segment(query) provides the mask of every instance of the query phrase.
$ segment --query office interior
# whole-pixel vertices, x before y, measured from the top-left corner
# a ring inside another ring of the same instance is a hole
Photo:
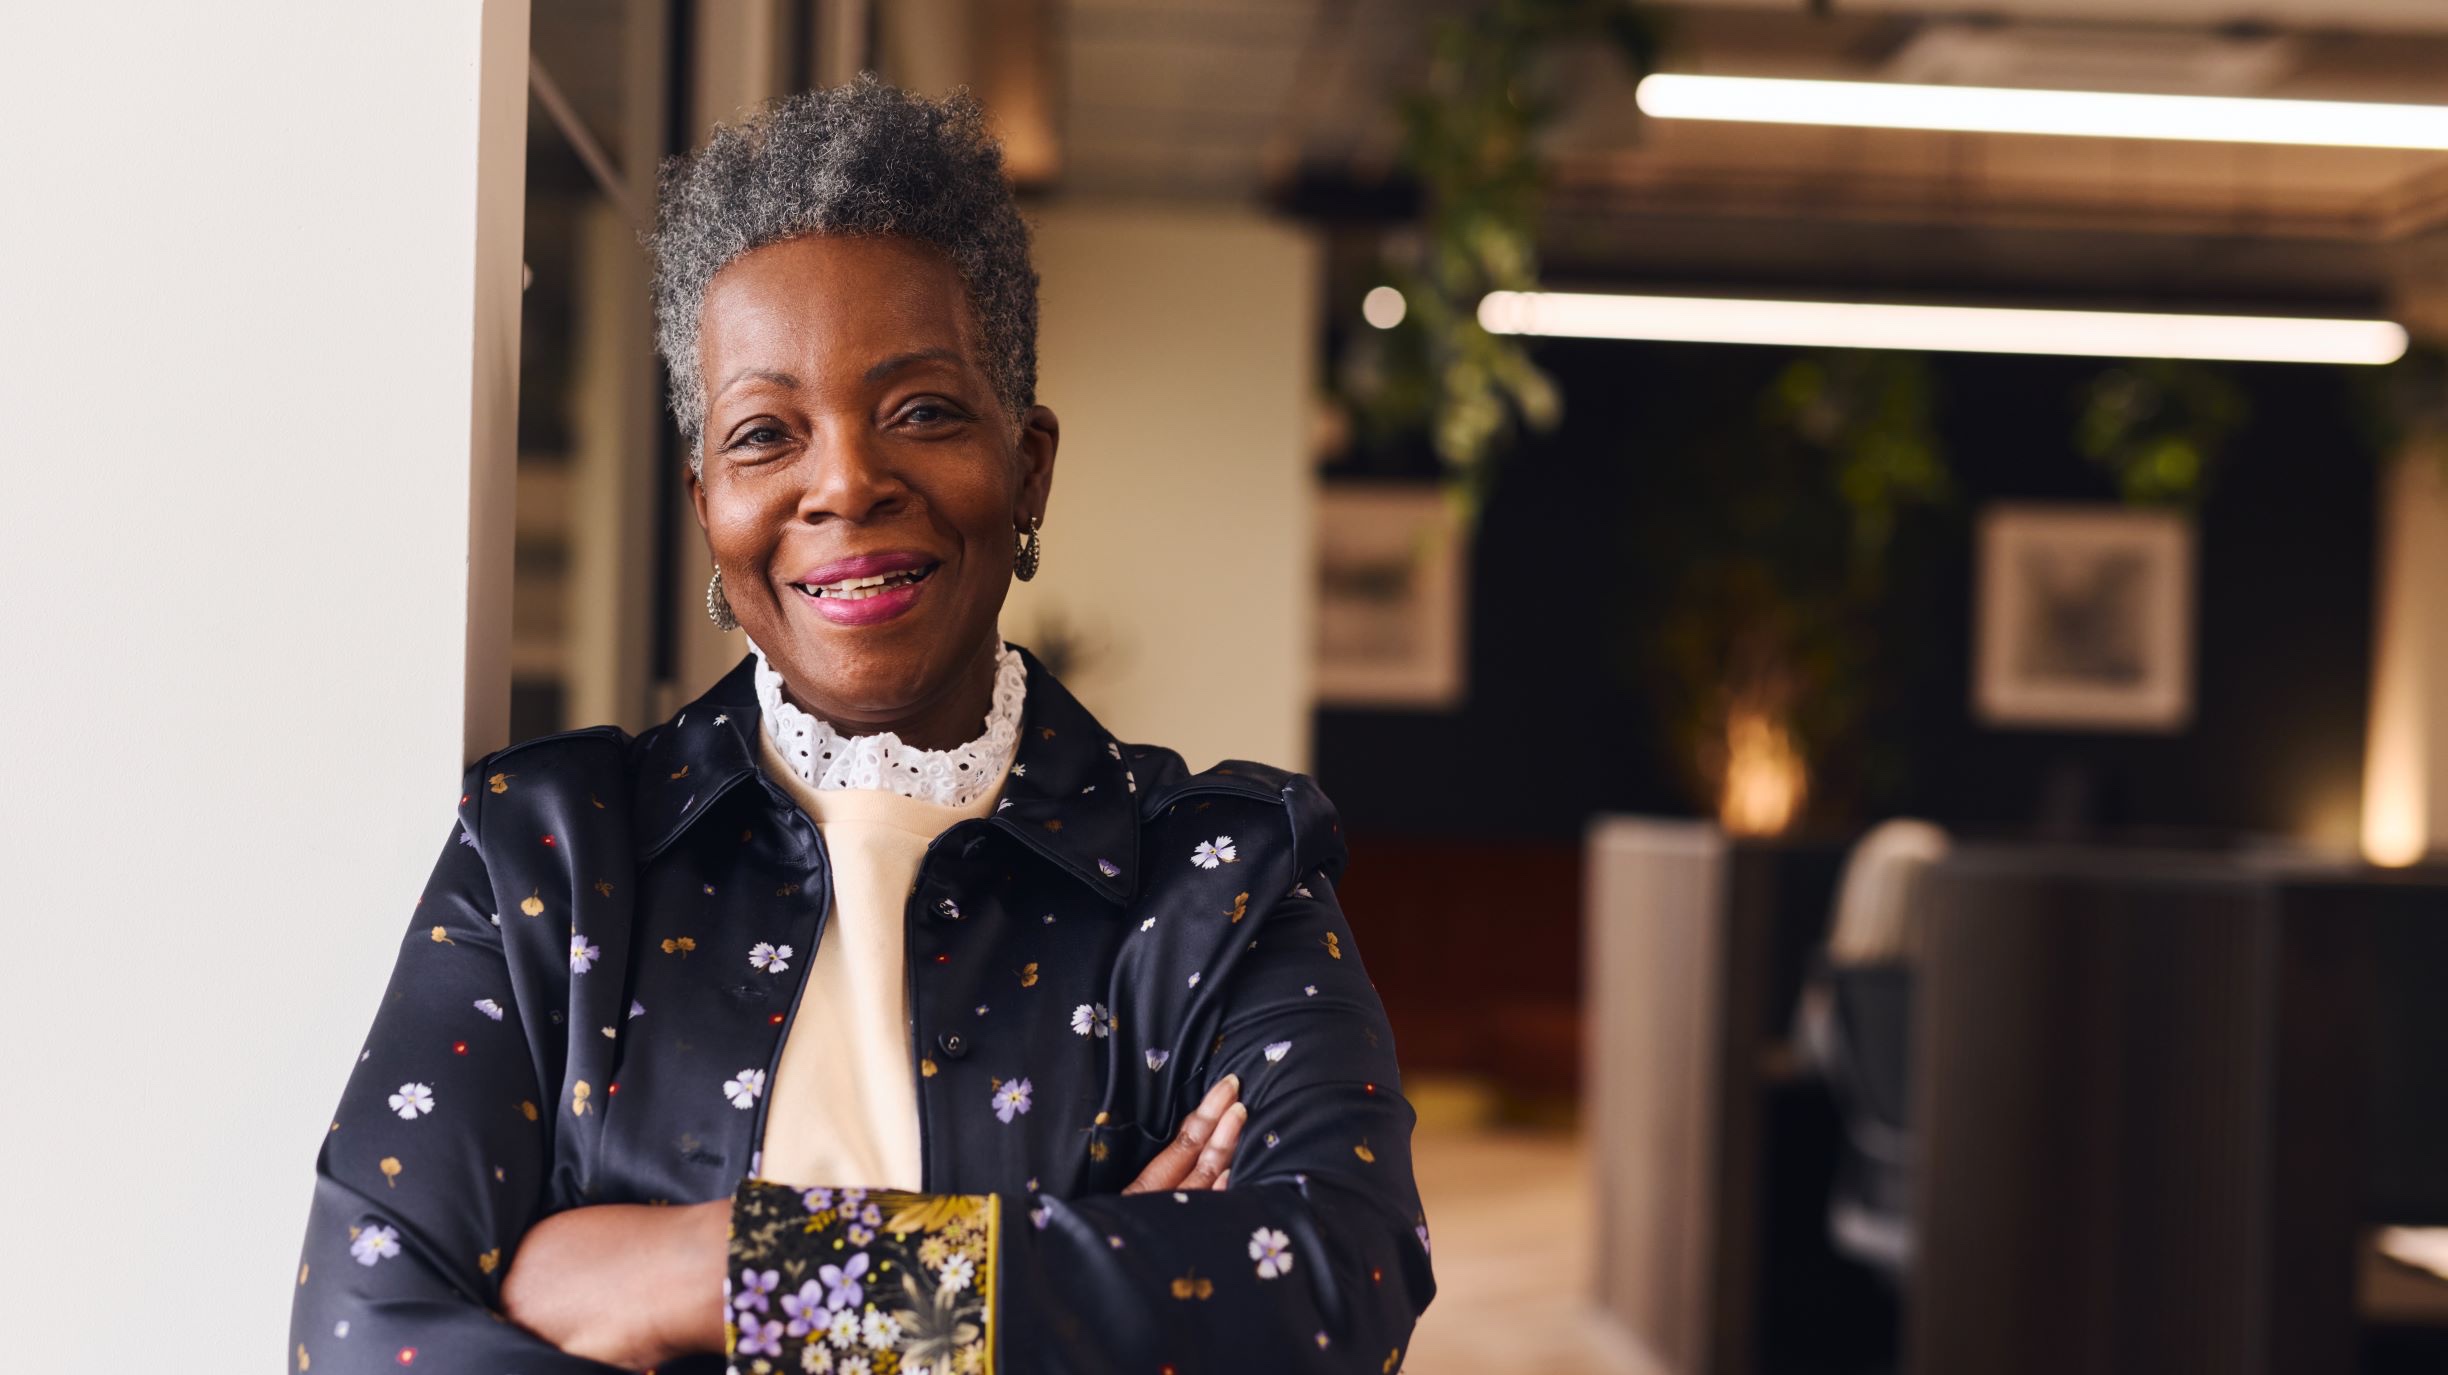
[[[2448,1124],[2431,1089],[2448,1067],[2448,874],[2433,866],[2448,788],[2448,466],[2436,339],[2448,250],[2448,86],[2448,12],[2379,0],[1540,4],[1361,0],[723,5],[608,2],[535,7],[522,354],[513,734],[655,717],[740,652],[702,622],[687,511],[641,476],[668,467],[632,245],[655,161],[755,99],[867,69],[922,91],[969,86],[999,124],[1037,237],[1046,314],[1042,394],[1067,420],[1044,582],[1018,591],[1005,621],[1127,734],[1311,768],[1341,809],[1354,856],[1345,896],[1411,1075],[1441,1288],[1407,1360],[1413,1370],[1760,1372],[2430,1370],[2448,1349]],[[1159,528],[1217,551],[1202,572],[1124,575]],[[1923,98],[1902,111],[1845,107],[1863,92]]]
[[[178,148],[195,257],[134,281],[170,296],[279,264],[283,289],[212,296],[231,315],[377,301],[383,330],[347,336],[402,409],[352,434],[434,462],[353,527],[312,515],[323,479],[279,434],[195,406],[212,453],[251,454],[263,518],[146,527],[216,613],[172,609],[187,726],[274,717],[293,751],[383,722],[395,750],[349,752],[377,806],[340,819],[292,771],[211,758],[134,776],[225,802],[173,834],[181,890],[322,977],[308,990],[241,971],[240,944],[122,921],[124,960],[171,990],[170,949],[235,992],[156,999],[206,1036],[91,1018],[24,927],[29,985],[0,1000],[12,1042],[50,1044],[73,1013],[95,1064],[163,1054],[148,1102],[260,1124],[294,1151],[199,1132],[169,1163],[131,1132],[93,1159],[183,1200],[162,1233],[223,1239],[231,1278],[159,1288],[152,1317],[207,1352],[273,1350],[315,1140],[464,754],[572,726],[660,721],[745,652],[702,613],[706,569],[653,356],[643,249],[657,165],[768,98],[870,72],[927,94],[968,87],[1002,136],[1043,279],[1039,393],[1065,424],[1041,577],[1014,591],[1003,626],[1124,737],[1309,770],[1339,807],[1352,861],[1340,895],[1398,1038],[1439,1285],[1404,1369],[1679,1375],[2419,1371],[2448,1355],[2448,673],[2448,6],[2417,0],[474,0],[436,14],[165,7],[124,88],[198,97],[178,129],[60,89],[47,110]],[[119,911],[78,874],[116,853],[55,794],[28,789],[19,914]],[[313,251],[212,237],[244,205],[376,231]],[[235,839],[255,832],[333,841],[240,909]],[[115,645],[62,595],[23,639],[101,661]],[[177,466],[148,459],[145,522],[220,507]],[[299,574],[362,549],[389,586],[375,611]],[[24,1281],[44,1311],[99,1314],[105,1287],[49,1264]],[[264,202],[250,148],[313,163],[333,180]],[[246,353],[178,334],[217,396],[247,395]],[[121,789],[38,731],[24,775]],[[63,8],[45,57],[101,50],[107,26]],[[483,244],[508,231],[521,269],[489,317]],[[54,588],[58,545],[22,531],[20,586]],[[83,1235],[67,1195],[27,1201],[29,1234]],[[107,682],[75,710],[108,722],[150,709]],[[18,1071],[33,1095],[92,1091],[67,1065]],[[347,684],[349,696],[262,688],[282,666]],[[475,224],[475,269],[436,247]]]

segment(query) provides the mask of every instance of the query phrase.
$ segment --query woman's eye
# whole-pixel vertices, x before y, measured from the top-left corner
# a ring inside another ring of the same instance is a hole
[[[902,412],[901,418],[905,423],[922,427],[933,427],[959,418],[958,414],[948,405],[934,401],[929,400],[913,403]]]
[[[732,447],[763,447],[780,442],[784,437],[778,428],[767,425],[758,425],[745,430],[735,437]]]

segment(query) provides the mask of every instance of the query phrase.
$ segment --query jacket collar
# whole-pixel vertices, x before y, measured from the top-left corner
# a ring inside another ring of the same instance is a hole
[[[1127,903],[1136,889],[1138,824],[1135,784],[1120,744],[1028,650],[1014,645],[1028,671],[1018,749],[991,822],[1113,903]],[[640,737],[631,796],[632,834],[640,839],[644,859],[661,853],[713,808],[717,799],[761,770],[756,732],[762,729],[751,654],[673,718]]]

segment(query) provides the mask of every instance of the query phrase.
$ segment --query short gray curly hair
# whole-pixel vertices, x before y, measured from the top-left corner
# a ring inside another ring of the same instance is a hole
[[[810,234],[899,235],[946,251],[964,281],[998,398],[1014,425],[1034,402],[1038,279],[1030,259],[1030,237],[1002,173],[1002,155],[977,102],[963,90],[937,102],[862,76],[850,85],[804,92],[772,103],[741,123],[721,128],[701,151],[664,162],[659,175],[657,225],[651,236],[658,348],[668,368],[671,407],[687,442],[692,469],[701,464],[706,401],[698,349],[701,311],[708,283],[725,265],[757,247]]]

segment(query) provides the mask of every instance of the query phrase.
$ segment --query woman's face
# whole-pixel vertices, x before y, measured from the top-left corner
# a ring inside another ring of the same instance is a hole
[[[941,747],[972,737],[982,716],[998,616],[1013,568],[1014,532],[1044,512],[1059,433],[1052,412],[1034,406],[1016,427],[999,404],[984,362],[983,341],[956,268],[934,247],[900,237],[811,235],[744,253],[711,279],[701,314],[700,361],[708,397],[701,470],[688,485],[736,618],[782,674],[799,704],[846,728],[895,729],[911,742]]]

